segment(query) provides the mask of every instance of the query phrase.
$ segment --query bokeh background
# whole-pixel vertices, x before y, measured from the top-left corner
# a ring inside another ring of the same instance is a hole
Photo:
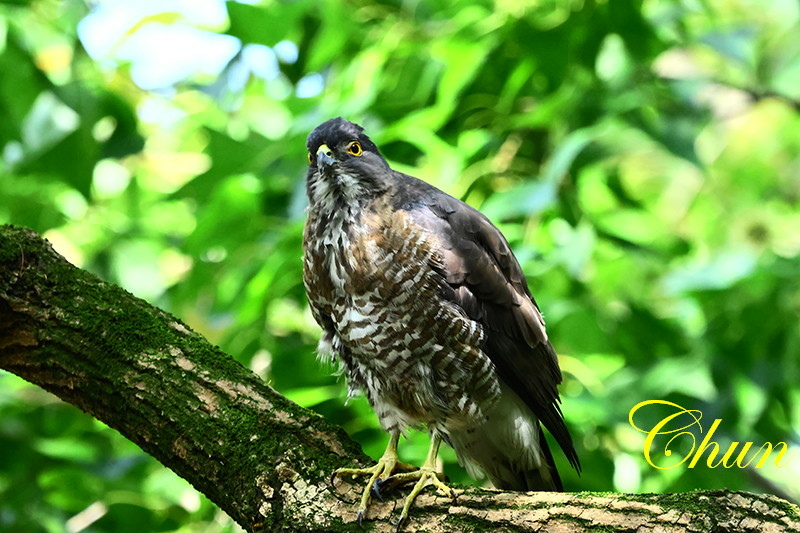
[[[395,168],[423,178],[489,214],[510,240],[545,316],[564,371],[563,408],[585,468],[579,478],[556,453],[569,490],[657,492],[726,487],[800,498],[800,452],[786,467],[655,470],[642,459],[643,436],[628,425],[628,410],[643,399],[669,400],[703,412],[704,427],[722,417],[715,441],[785,442],[800,451],[800,5],[794,0],[542,0],[422,1],[296,0],[252,2],[209,0],[2,0],[0,9],[0,222],[28,226],[44,234],[67,259],[177,315],[289,397],[340,424],[375,458],[387,441],[362,397],[345,404],[345,384],[314,359],[318,331],[308,311],[301,281],[301,232],[304,214],[305,137],[319,122],[340,115],[363,124]],[[16,377],[0,371],[0,530],[12,532],[237,531],[229,519],[183,481],[109,428]],[[414,432],[400,446],[405,461],[422,461],[428,437]],[[447,449],[443,466],[455,482],[468,481]]]

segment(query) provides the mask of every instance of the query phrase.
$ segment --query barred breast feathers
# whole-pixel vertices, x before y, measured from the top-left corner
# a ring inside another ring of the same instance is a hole
[[[412,421],[445,427],[449,424],[464,424],[484,416],[483,409],[489,407],[499,395],[499,387],[491,361],[480,349],[484,333],[479,324],[468,318],[462,309],[439,296],[442,278],[434,266],[441,266],[440,247],[434,234],[413,222],[406,212],[377,205],[363,210],[357,223],[341,229],[329,226],[320,231],[342,231],[341,235],[328,239],[339,244],[315,250],[309,267],[322,263],[316,271],[327,281],[318,283],[327,289],[330,315],[334,333],[331,339],[323,338],[320,343],[321,352],[331,348],[335,355],[337,340],[348,352],[348,380],[351,386],[364,389],[377,411],[392,412],[389,407],[377,408],[377,403],[401,408],[403,426]]]

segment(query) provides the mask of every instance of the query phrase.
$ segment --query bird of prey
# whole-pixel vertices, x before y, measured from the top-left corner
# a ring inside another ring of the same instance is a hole
[[[320,124],[308,137],[307,193],[310,204],[304,232],[304,282],[313,315],[323,331],[319,346],[320,355],[337,361],[343,368],[351,394],[363,390],[390,439],[385,452],[373,468],[337,470],[334,475],[369,475],[357,512],[360,523],[374,493],[380,496],[380,487],[415,482],[402,510],[398,526],[402,525],[417,494],[429,484],[455,498],[434,467],[442,440],[454,449],[459,460],[474,477],[484,472],[497,488],[512,490],[564,490],[541,426],[547,428],[577,471],[581,467],[561,412],[557,386],[562,380],[557,358],[545,332],[545,324],[519,264],[501,232],[478,211],[425,182],[392,169],[360,126],[339,117]],[[429,454],[419,470],[400,462],[396,451],[400,434],[411,427],[426,427],[432,439]]]

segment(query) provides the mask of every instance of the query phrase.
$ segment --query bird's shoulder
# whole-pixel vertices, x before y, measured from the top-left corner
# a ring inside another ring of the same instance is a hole
[[[445,287],[446,297],[461,305],[474,320],[491,320],[484,312],[487,305],[499,306],[514,310],[519,335],[532,347],[547,340],[543,318],[529,290],[525,276],[506,239],[487,217],[474,208],[422,180],[397,172],[396,185],[392,200],[393,209],[408,216],[412,223],[426,229],[438,251],[439,263],[437,267],[450,288]]]

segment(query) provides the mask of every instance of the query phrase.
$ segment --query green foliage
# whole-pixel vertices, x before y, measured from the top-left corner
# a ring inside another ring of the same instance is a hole
[[[375,457],[386,441],[363,398],[345,404],[345,384],[313,359],[318,330],[308,311],[301,281],[301,234],[304,203],[305,137],[316,124],[338,114],[363,124],[395,168],[417,175],[486,212],[501,227],[522,263],[562,360],[564,409],[585,467],[580,479],[562,463],[566,486],[573,490],[677,491],[710,488],[774,491],[799,499],[798,459],[783,469],[653,469],[642,458],[643,438],[626,422],[629,409],[644,399],[664,399],[704,412],[704,421],[725,420],[716,436],[722,445],[735,441],[800,443],[800,334],[796,324],[800,305],[800,116],[800,13],[795,2],[584,1],[542,2],[334,2],[197,3],[227,10],[219,21],[198,8],[186,13],[170,2],[132,14],[99,52],[89,44],[92,17],[114,12],[114,2],[91,11],[80,1],[0,2],[0,219],[41,231],[69,260],[166,308],[269,380],[279,391],[345,427]],[[232,531],[209,503],[115,433],[6,373],[0,374],[0,529],[18,531]],[[160,55],[133,54],[125,44],[158,27],[234,37],[238,51],[212,72],[206,64],[142,81],[180,42],[163,42]],[[404,460],[421,461],[427,438],[415,432],[400,448]],[[451,452],[444,452],[445,468],[455,481],[466,481]]]

